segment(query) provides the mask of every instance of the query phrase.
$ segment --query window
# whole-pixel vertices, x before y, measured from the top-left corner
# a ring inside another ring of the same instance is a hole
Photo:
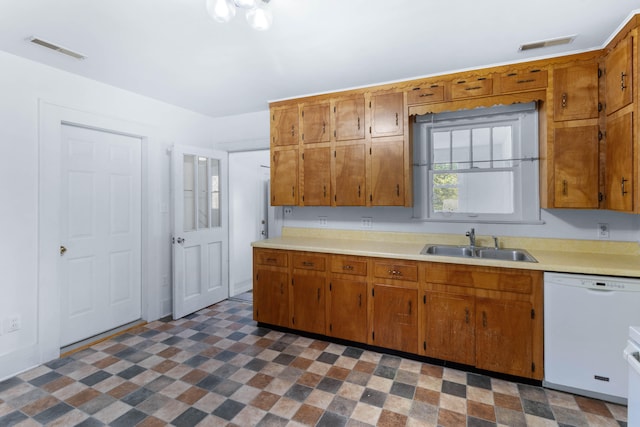
[[[417,116],[414,125],[414,182],[415,194],[414,216],[421,219],[478,222],[538,222],[540,214],[538,184],[538,129],[536,103],[527,103],[446,113]]]

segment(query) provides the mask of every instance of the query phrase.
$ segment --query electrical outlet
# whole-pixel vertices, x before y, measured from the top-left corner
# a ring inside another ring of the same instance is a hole
[[[291,216],[292,214],[292,207],[286,206],[284,208],[284,215],[287,216]]]
[[[5,329],[7,333],[18,331],[21,327],[21,320],[19,316],[15,316],[10,318],[6,319],[6,325]]]
[[[605,223],[600,223],[599,222],[597,231],[598,235],[598,238],[601,239],[605,240],[609,239],[609,235],[610,231],[609,228],[609,224]]]
[[[325,216],[319,216],[318,218],[318,222],[320,227],[327,227],[328,225],[327,217]]]
[[[373,218],[371,217],[361,217],[361,227],[364,228],[368,228],[368,229],[372,228],[372,222]]]

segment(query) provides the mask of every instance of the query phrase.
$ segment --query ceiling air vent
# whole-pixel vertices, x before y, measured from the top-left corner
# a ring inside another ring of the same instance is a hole
[[[86,59],[86,56],[63,47],[59,46],[55,44],[36,37],[32,37],[28,40],[33,43],[44,47],[58,52],[72,57],[79,60],[83,60]]]
[[[573,36],[569,36],[551,39],[523,44],[519,47],[519,51],[525,51],[542,48],[567,44],[571,43],[576,37],[574,34]]]

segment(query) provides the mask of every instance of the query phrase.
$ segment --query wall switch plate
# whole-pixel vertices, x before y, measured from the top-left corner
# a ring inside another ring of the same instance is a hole
[[[287,216],[291,216],[292,214],[292,207],[288,206],[285,206],[284,209],[284,215]]]
[[[327,227],[328,225],[327,217],[325,216],[319,216],[318,218],[318,222],[320,227]]]
[[[609,224],[605,223],[600,223],[599,222],[597,231],[598,233],[598,238],[601,239],[605,240],[609,239],[609,232],[610,232],[609,228]]]
[[[372,222],[373,218],[371,217],[362,217],[361,220],[361,227],[369,229],[372,228]]]

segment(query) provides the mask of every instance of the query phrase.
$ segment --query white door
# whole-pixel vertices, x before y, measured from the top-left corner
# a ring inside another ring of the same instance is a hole
[[[61,295],[61,347],[68,345],[141,318],[141,139],[68,125],[62,125],[61,174],[62,179],[61,210],[60,283]]]
[[[228,283],[228,197],[227,193],[228,154],[224,152],[176,146],[172,152],[173,245],[173,318],[177,319],[227,298],[229,294]]]

